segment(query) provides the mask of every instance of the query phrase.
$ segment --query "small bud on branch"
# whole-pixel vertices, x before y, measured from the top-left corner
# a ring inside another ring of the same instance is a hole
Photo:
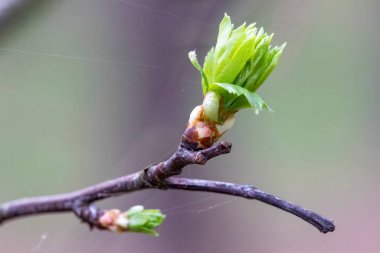
[[[108,210],[99,218],[99,222],[101,226],[108,230],[120,233],[125,232],[138,232],[145,233],[149,235],[157,236],[159,235],[154,229],[162,224],[166,216],[162,214],[160,210],[152,209],[144,209],[144,207],[140,205],[132,206],[128,211],[121,213],[121,211],[117,209]]]

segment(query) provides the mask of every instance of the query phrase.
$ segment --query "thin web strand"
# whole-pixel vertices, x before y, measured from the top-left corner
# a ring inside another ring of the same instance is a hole
[[[172,74],[168,71],[159,66],[151,64],[135,63],[134,62],[120,61],[108,60],[88,57],[68,55],[66,55],[51,53],[36,51],[25,50],[21,49],[9,48],[0,47],[0,52],[14,53],[18,54],[33,55],[45,57],[51,57],[64,59],[78,61],[86,61],[99,63],[104,64],[110,64],[127,65],[137,67],[144,67],[154,69],[165,74],[170,78],[174,80],[182,81],[194,84],[197,84],[197,81],[188,79],[180,78]]]

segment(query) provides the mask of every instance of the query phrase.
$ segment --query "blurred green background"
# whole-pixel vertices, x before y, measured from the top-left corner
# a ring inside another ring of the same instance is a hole
[[[202,101],[199,75],[187,59],[187,52],[196,48],[201,60],[216,39],[218,24],[225,12],[231,15],[233,23],[255,22],[269,33],[275,32],[274,44],[288,43],[278,66],[259,93],[274,110],[275,114],[263,113],[256,117],[250,110],[239,113],[235,127],[223,138],[233,142],[233,153],[211,161],[205,166],[191,166],[184,171],[185,176],[250,184],[333,218],[337,227],[335,232],[324,235],[300,219],[259,202],[207,193],[149,190],[101,202],[101,207],[126,209],[139,203],[148,208],[159,208],[168,214],[167,221],[158,229],[162,236],[154,238],[138,234],[115,234],[96,231],[91,232],[71,214],[47,215],[13,221],[0,226],[0,252],[285,252],[379,252],[380,222],[378,192],[380,140],[378,132],[380,128],[379,106],[380,90],[378,83],[380,64],[379,1],[248,1],[78,0],[53,1],[36,0],[0,22],[0,202],[22,197],[66,192],[139,170],[146,165],[166,158],[175,150],[191,110]]]

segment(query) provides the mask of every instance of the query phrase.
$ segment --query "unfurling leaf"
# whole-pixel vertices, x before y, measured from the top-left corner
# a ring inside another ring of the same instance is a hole
[[[194,51],[189,53],[189,57],[192,63],[202,75],[202,88],[205,98],[203,106],[206,113],[205,118],[209,121],[223,124],[219,121],[228,118],[229,115],[245,108],[252,108],[257,114],[263,109],[271,110],[268,106],[255,92],[263,83],[276,66],[286,44],[272,48],[270,44],[274,34],[268,35],[263,28],[257,29],[255,23],[248,25],[244,24],[235,29],[229,16],[226,13],[219,26],[219,31],[216,46],[211,48],[206,57],[202,68],[198,62]],[[205,101],[216,96],[208,96],[208,92],[213,92],[220,96],[221,106],[215,106],[215,103],[211,101]]]
[[[197,59],[196,53],[195,50],[193,50],[188,53],[189,58],[194,67],[199,71],[202,77],[202,85],[203,93],[206,94],[208,90],[208,82],[207,77],[199,63]]]

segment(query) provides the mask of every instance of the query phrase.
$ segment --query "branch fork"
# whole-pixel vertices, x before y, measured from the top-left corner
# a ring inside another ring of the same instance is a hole
[[[147,189],[172,189],[192,191],[202,191],[211,192],[242,197],[249,199],[255,199],[279,208],[297,216],[314,226],[323,233],[334,231],[335,227],[333,221],[313,212],[264,192],[250,185],[242,185],[225,182],[177,177],[185,166],[192,164],[204,165],[209,160],[221,155],[228,154],[231,150],[231,144],[223,141],[207,149],[196,151],[190,150],[186,148],[186,144],[182,143],[176,152],[167,160],[151,166],[135,173],[91,186],[78,191],[64,194],[41,197],[27,198],[4,203],[0,207],[0,223],[19,217],[48,213],[72,212],[82,221],[86,223],[92,228],[121,232],[128,231],[133,231],[128,226],[128,211],[124,213],[117,209],[103,210],[95,206],[93,203],[103,199],[117,196],[135,191]],[[148,217],[159,218],[162,222],[165,216],[157,213],[157,210],[144,210],[149,212]],[[147,234],[158,235],[153,229],[149,228]],[[142,212],[141,208],[134,207]]]

